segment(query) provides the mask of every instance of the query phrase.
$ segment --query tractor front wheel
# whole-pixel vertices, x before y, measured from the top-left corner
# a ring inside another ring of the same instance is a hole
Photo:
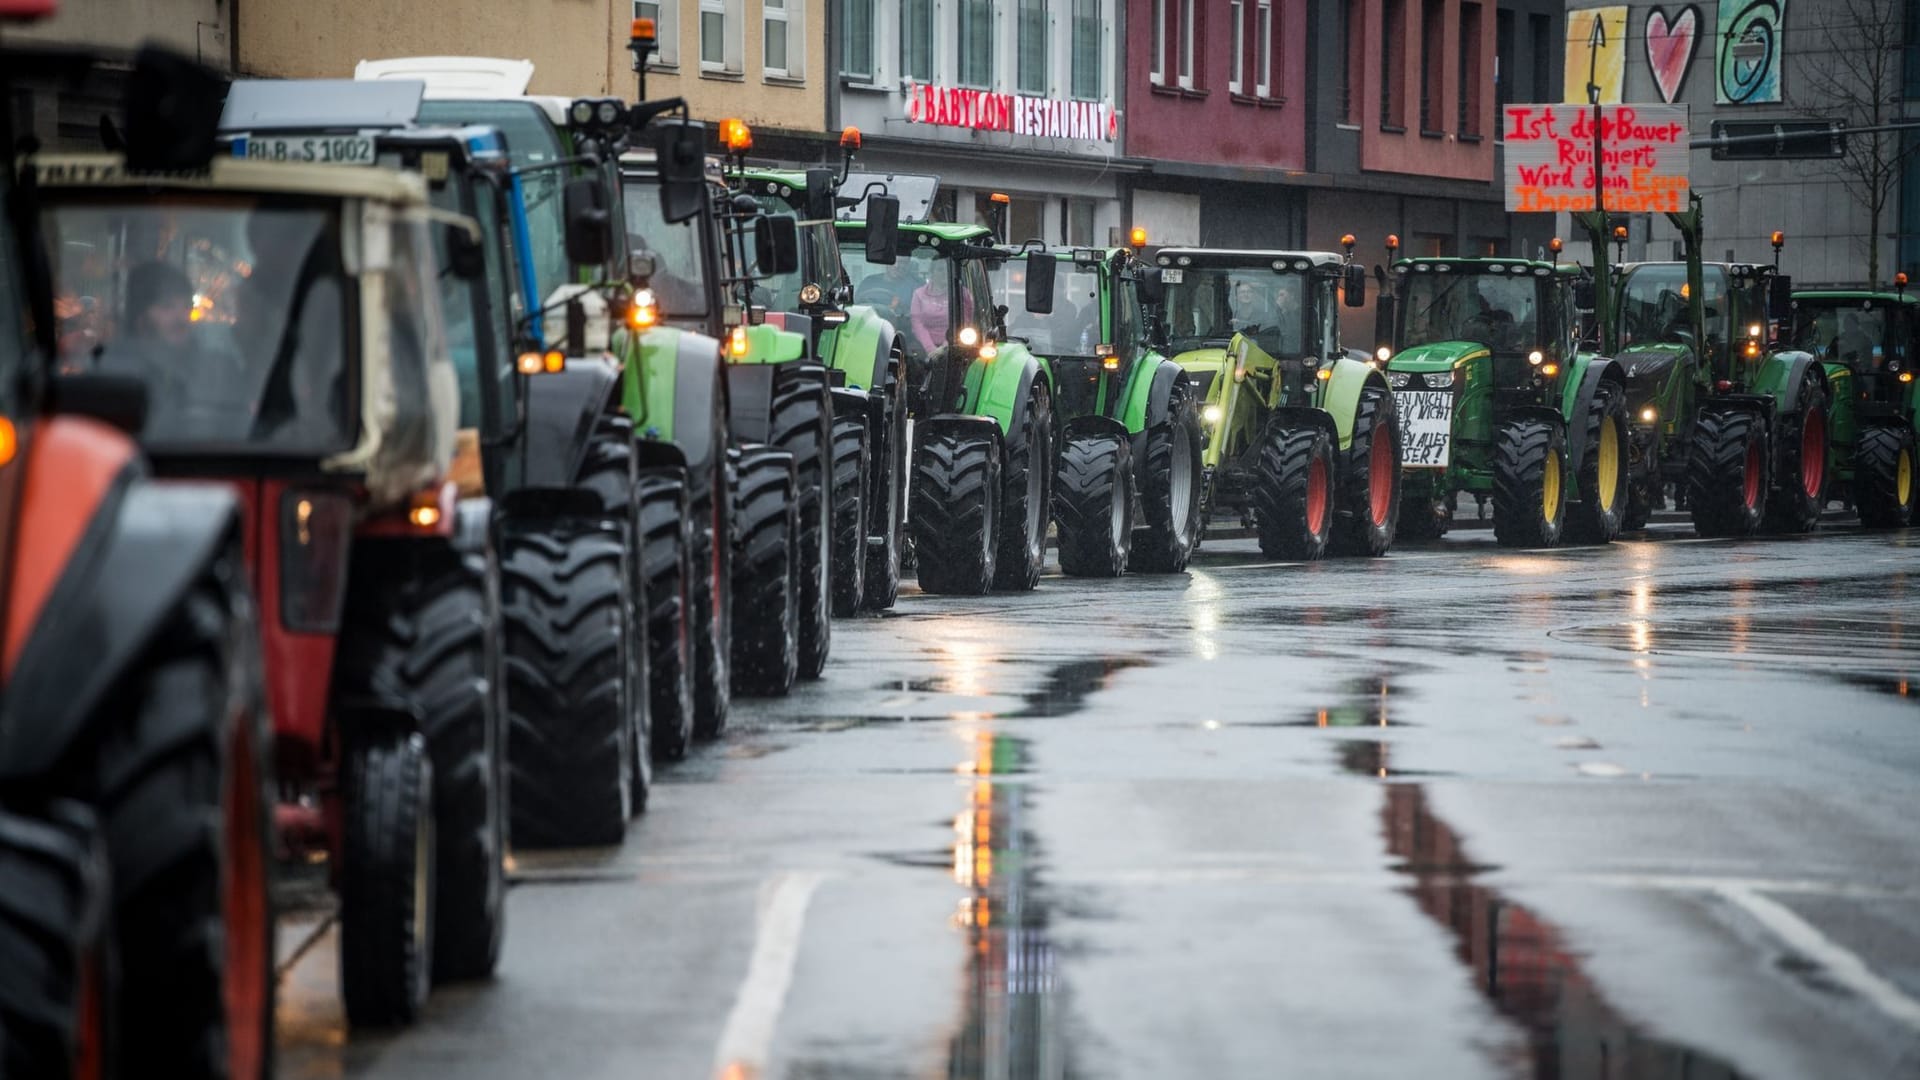
[[[1144,518],[1142,533],[1134,542],[1131,569],[1141,573],[1179,573],[1190,563],[1200,529],[1200,501],[1202,493],[1203,438],[1199,407],[1185,378],[1175,382],[1170,395],[1167,418],[1146,432],[1144,459],[1138,480]]]
[[[355,1027],[390,1027],[411,1023],[428,997],[434,936],[437,848],[432,802],[433,771],[423,738],[416,733],[390,730],[371,723],[347,734],[343,772],[344,842],[339,870],[341,981],[348,1021]]]
[[[831,393],[825,368],[794,364],[778,368],[770,410],[768,445],[793,455],[798,507],[798,534],[795,548],[799,639],[798,678],[815,679],[823,672],[831,647],[834,552],[830,518],[834,494]]]
[[[967,431],[947,431],[931,434],[918,450],[910,514],[921,590],[940,594],[981,595],[991,590],[996,570],[1001,464],[997,443],[992,437]]]
[[[1797,411],[1781,419],[1777,426],[1778,456],[1775,479],[1779,487],[1770,493],[1766,510],[1765,526],[1772,532],[1804,533],[1813,531],[1826,504],[1828,481],[1828,405],[1824,385],[1815,371],[1809,370],[1803,378]]]
[[[1704,411],[1697,417],[1688,465],[1687,502],[1697,534],[1703,537],[1744,536],[1753,534],[1762,524],[1767,496],[1766,430],[1758,415],[1740,410],[1723,411]]]
[[[1913,427],[1902,424],[1897,426],[1879,426],[1863,429],[1856,447],[1855,461],[1854,499],[1863,526],[1875,529],[1904,528],[1913,521],[1916,499],[1916,439]]]
[[[832,434],[832,540],[833,548],[832,615],[845,618],[857,614],[863,607],[868,563],[866,545],[870,508],[868,500],[870,470],[877,459],[872,458],[868,422],[862,415],[835,417]]]
[[[1266,558],[1308,562],[1323,558],[1333,530],[1334,508],[1333,442],[1326,432],[1317,426],[1295,427],[1274,423],[1262,433],[1252,497],[1259,547]]]
[[[736,543],[733,558],[732,602],[733,606],[732,673],[734,691],[749,696],[779,696],[790,692],[799,670],[799,513],[793,455],[782,451],[756,447],[742,455],[735,498]]]
[[[1566,462],[1565,437],[1560,425],[1539,418],[1510,421],[1498,433],[1494,457],[1493,519],[1496,542],[1503,547],[1544,548],[1560,543],[1567,507],[1564,482]]]
[[[1579,543],[1604,544],[1612,542],[1621,532],[1632,496],[1629,491],[1628,434],[1624,394],[1616,384],[1599,383],[1587,410],[1585,451],[1578,476],[1581,499],[1567,508],[1567,533]]]
[[[1059,556],[1062,570],[1068,575],[1087,577],[1118,577],[1126,571],[1132,547],[1133,472],[1127,440],[1099,433],[1081,432],[1066,435],[1061,449],[1051,509],[1058,529]]]
[[[1036,381],[1017,420],[1023,429],[1018,440],[1009,440],[1003,477],[999,537],[994,587],[1001,590],[1028,591],[1037,586],[1045,560],[1045,535],[1048,522],[1053,449],[1050,400],[1046,386]]]
[[[1383,388],[1376,386],[1364,389],[1356,408],[1350,445],[1340,479],[1339,508],[1330,545],[1337,554],[1377,557],[1387,554],[1400,527],[1402,509],[1400,436],[1393,395]]]
[[[676,469],[643,471],[637,490],[639,554],[649,657],[650,746],[635,746],[635,786],[638,791],[649,757],[667,762],[685,757],[694,735],[693,672],[693,618],[689,580],[693,577],[691,515],[684,478]]]

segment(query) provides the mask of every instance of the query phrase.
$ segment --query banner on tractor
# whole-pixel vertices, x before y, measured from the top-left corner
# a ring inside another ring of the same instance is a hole
[[[1111,141],[1117,137],[1117,114],[1111,103],[1058,99],[1022,94],[1010,94],[971,88],[916,84],[910,88],[904,113],[909,122],[1052,138]]]
[[[1504,116],[1506,209],[1511,212],[1584,212],[1594,210],[1595,144],[1591,106],[1534,104],[1506,106]],[[1617,213],[1679,212],[1686,210],[1689,187],[1689,129],[1687,105],[1625,104],[1601,106],[1600,171],[1605,194],[1604,210]]]

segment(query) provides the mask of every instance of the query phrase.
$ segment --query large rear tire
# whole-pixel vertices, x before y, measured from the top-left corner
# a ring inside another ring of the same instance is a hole
[[[110,874],[104,841],[92,808],[73,800],[58,800],[29,814],[0,812],[0,939],[0,1077],[65,1077],[91,1074],[113,1076],[112,1031],[102,1023],[112,989],[106,918],[109,906]]]
[[[1167,417],[1146,432],[1144,456],[1137,479],[1144,520],[1140,535],[1134,539],[1129,568],[1143,573],[1177,573],[1185,570],[1196,547],[1201,526],[1200,503],[1203,488],[1202,465],[1203,436],[1198,403],[1193,394],[1191,383],[1184,377],[1176,379],[1170,391]]]
[[[1019,438],[1008,440],[1001,487],[998,550],[996,554],[994,589],[1029,592],[1037,586],[1045,561],[1045,537],[1050,514],[1050,486],[1053,462],[1052,416],[1048,388],[1036,379],[1016,421],[1020,426]]]
[[[800,521],[792,454],[758,447],[741,456],[736,497],[737,546],[734,552],[732,670],[734,692],[752,696],[781,696],[790,691],[797,677],[799,663],[798,574],[800,560],[796,549]]]
[[[1688,463],[1688,506],[1697,533],[1703,537],[1748,536],[1756,532],[1763,521],[1768,492],[1766,430],[1758,415],[1740,410],[1702,410],[1696,418]]]
[[[514,847],[531,848],[619,844],[623,838],[634,799],[630,758],[636,733],[627,696],[644,690],[629,678],[629,581],[621,532],[559,522],[540,533],[509,528],[503,553],[503,593],[507,627],[511,827]]]
[[[1120,577],[1128,567],[1134,537],[1133,496],[1134,473],[1128,441],[1115,435],[1076,431],[1063,438],[1052,504],[1058,535],[1061,570],[1072,577]]]
[[[423,736],[371,724],[345,733],[342,784],[344,832],[339,872],[341,984],[348,1021],[354,1027],[392,1027],[413,1023],[428,995],[434,939],[436,836],[432,810],[433,771]]]
[[[1314,561],[1324,556],[1333,528],[1333,442],[1326,432],[1317,426],[1294,427],[1272,422],[1261,435],[1261,443],[1251,495],[1259,547],[1266,558],[1294,561]]]
[[[1493,466],[1493,514],[1495,541],[1502,547],[1547,548],[1560,544],[1567,512],[1565,435],[1560,425],[1543,419],[1520,419],[1507,422],[1497,432]]]
[[[703,493],[694,496],[690,513],[694,522],[692,560],[697,569],[690,592],[693,615],[693,674],[694,736],[697,741],[718,738],[724,731],[730,714],[734,641],[733,597],[735,505],[731,469],[725,449],[716,446],[710,479]],[[715,431],[725,431],[724,418],[716,410]]]
[[[1768,495],[1765,526],[1771,532],[1806,533],[1814,530],[1827,500],[1828,480],[1828,405],[1825,386],[1815,370],[1809,370],[1803,377],[1796,411],[1779,419],[1776,425],[1777,457],[1774,477],[1777,487]]]
[[[837,617],[850,617],[862,610],[866,588],[869,474],[875,460],[870,454],[869,424],[863,415],[837,416],[833,423],[832,516],[833,577],[832,586],[832,614]]]
[[[1384,556],[1390,549],[1400,525],[1402,507],[1400,433],[1393,394],[1381,386],[1365,387],[1356,406],[1350,443],[1340,475],[1336,517],[1330,547],[1334,554],[1370,557]]]
[[[1581,500],[1566,507],[1566,532],[1569,539],[1582,544],[1604,544],[1612,542],[1624,527],[1631,500],[1629,480],[1629,441],[1624,392],[1614,383],[1599,383],[1587,410],[1585,451],[1578,476]]]
[[[693,672],[694,618],[690,598],[692,518],[683,471],[676,468],[643,470],[637,490],[639,554],[647,626],[650,746],[636,747],[636,788],[647,758],[676,762],[687,754],[694,734]]]
[[[895,604],[902,575],[906,544],[906,483],[911,460],[906,391],[903,376],[906,361],[900,345],[896,342],[889,354],[884,384],[883,419],[873,457],[877,464],[868,527],[876,530],[867,547],[866,588],[862,605],[869,610],[886,610]]]
[[[919,584],[923,591],[936,594],[983,595],[991,590],[996,573],[1001,466],[998,441],[982,433],[949,430],[931,434],[918,450],[912,496],[911,514]]]
[[[831,394],[825,369],[816,365],[782,365],[776,374],[770,410],[768,445],[793,455],[798,505],[798,534],[795,548],[799,639],[799,678],[812,679],[820,677],[830,652],[834,552],[829,519],[833,498],[832,421]]]
[[[1920,487],[1920,462],[1917,458],[1915,433],[1911,426],[1903,424],[1869,427],[1862,430],[1856,444],[1854,468],[1854,499],[1863,527],[1874,529],[1905,528],[1913,521],[1917,491]]]

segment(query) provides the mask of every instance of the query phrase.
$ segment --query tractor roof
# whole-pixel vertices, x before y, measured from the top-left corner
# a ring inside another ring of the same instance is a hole
[[[164,188],[237,191],[344,198],[361,198],[400,204],[419,204],[425,201],[424,181],[416,174],[361,166],[250,161],[234,158],[216,157],[205,172],[155,174],[127,172],[122,156],[110,154],[40,155],[34,159],[39,184],[48,188]]]
[[[567,109],[573,100],[562,96],[528,94],[535,66],[531,61],[467,56],[428,56],[360,61],[356,66],[354,79],[362,81],[413,80],[426,84],[426,98],[488,100],[523,99],[538,105],[557,126],[565,127]]]
[[[1920,295],[1908,293],[1872,290],[1795,290],[1792,295],[1795,304],[1803,301],[1854,302],[1868,302],[1886,304],[1920,305]]]
[[[1339,254],[1328,252],[1251,249],[1230,249],[1163,247],[1154,254],[1154,262],[1161,266],[1239,268],[1260,268],[1278,271],[1315,269],[1343,265],[1346,260]]]
[[[1533,274],[1539,276],[1560,275],[1570,277],[1577,276],[1582,272],[1580,267],[1541,260],[1494,257],[1422,257],[1399,259],[1392,267],[1395,272],[1440,272]]]
[[[993,238],[991,230],[984,225],[943,222],[903,222],[897,227],[901,233],[919,236],[931,236],[944,241],[962,242]],[[837,228],[848,231],[864,231],[867,224],[863,221],[836,221]]]

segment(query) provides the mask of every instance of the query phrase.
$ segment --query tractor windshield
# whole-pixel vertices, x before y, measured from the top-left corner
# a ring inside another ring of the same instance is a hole
[[[1870,299],[1812,299],[1796,297],[1792,347],[1814,353],[1826,362],[1846,364],[1860,372],[1879,371],[1889,359],[1905,361],[1905,326],[1911,318],[1905,312]]]
[[[1247,333],[1262,350],[1277,358],[1301,356],[1308,336],[1305,318],[1307,280],[1304,274],[1274,271],[1264,266],[1242,269],[1171,267],[1162,270],[1170,347],[1175,354],[1205,347],[1226,347],[1235,333]]]
[[[338,207],[295,200],[221,194],[152,196],[88,195],[49,204],[46,217],[62,308],[83,317],[63,332],[61,363],[70,369],[135,376],[148,386],[148,415],[142,438],[151,448],[201,451],[239,446],[293,454],[323,454],[349,448],[354,436],[350,370],[358,291],[343,273]],[[404,349],[405,326],[395,326],[394,349]]]
[[[704,218],[699,215],[677,224],[667,224],[662,213],[659,182],[654,178],[635,178],[624,180],[623,199],[629,250],[632,255],[650,255],[656,264],[649,281],[662,312],[669,318],[696,317],[709,315],[699,229]]]
[[[1438,342],[1463,341],[1484,344],[1494,353],[1521,353],[1541,345],[1550,336],[1543,331],[1538,297],[1541,280],[1531,274],[1480,272],[1440,264],[1446,269],[1403,271],[1400,349]]]
[[[558,131],[536,103],[525,101],[494,101],[456,99],[422,101],[419,111],[420,123],[462,125],[481,125],[498,128],[505,137],[514,169],[522,174],[517,179],[523,191],[531,248],[522,255],[533,260],[537,297],[544,299],[570,280],[571,269],[565,256],[562,188],[569,175],[568,170],[553,166],[565,156]]]
[[[866,263],[861,245],[849,243],[840,250],[848,276],[856,282],[855,293],[861,303],[873,304],[884,312],[896,309],[894,304],[881,305],[880,297],[898,298],[897,309],[904,313],[904,320],[895,324],[904,327],[908,355],[922,359],[948,342],[949,335],[964,325],[975,325],[976,300],[968,271],[971,260],[948,259],[929,246],[909,243],[912,238],[903,234],[899,258],[890,267]],[[952,299],[956,293],[960,296],[957,311]]]
[[[995,275],[998,303],[1007,306],[1008,334],[1026,340],[1034,354],[1049,357],[1095,357],[1095,346],[1104,342],[1099,293],[1100,275],[1097,267],[1060,261],[1055,277],[1051,313],[1043,315],[1026,311],[1026,259],[1014,257],[1001,264]]]
[[[807,284],[815,284],[828,294],[841,280],[837,240],[830,222],[821,221],[814,223],[799,222],[797,229],[799,264],[795,271],[759,278],[754,282],[753,303],[778,312],[798,312],[801,308],[800,291]],[[791,214],[782,201],[770,197],[762,200],[765,211],[770,214]],[[757,249],[749,230],[747,244],[750,259],[756,258]]]
[[[1621,344],[1695,344],[1689,310],[1690,288],[1685,264],[1646,264],[1631,268],[1621,291],[1620,316]],[[1708,343],[1729,340],[1730,310],[1726,272],[1722,267],[1703,267],[1703,298]]]

